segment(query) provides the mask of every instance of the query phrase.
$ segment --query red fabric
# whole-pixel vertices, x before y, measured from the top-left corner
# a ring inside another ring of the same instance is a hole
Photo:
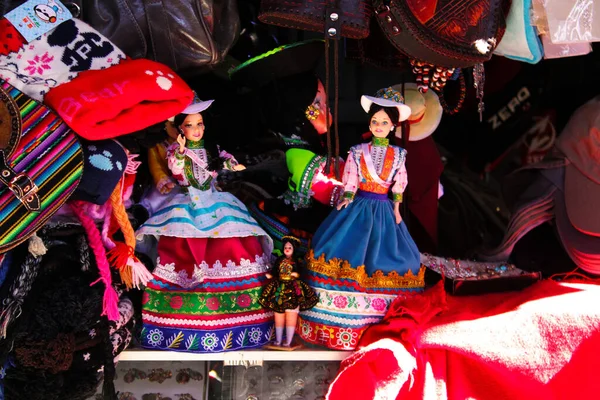
[[[19,51],[22,46],[26,43],[24,38],[22,36],[10,22],[3,17],[0,21],[0,55],[7,55],[11,53]]]
[[[163,121],[181,112],[192,102],[194,95],[189,86],[168,67],[162,64],[144,59],[128,60],[104,70],[84,71],[71,81],[63,84],[49,91],[43,101],[55,110],[76,133],[88,140],[100,140],[112,138],[144,129],[152,125]]]
[[[333,165],[331,171],[328,175],[323,172],[318,172],[317,176],[314,179],[311,188],[313,198],[321,203],[326,205],[330,205],[332,199],[331,199],[334,189],[342,187],[342,183],[335,178],[335,173]],[[339,171],[344,171],[345,162],[340,160],[339,167]],[[344,190],[342,189],[336,189],[339,190]]]
[[[256,262],[256,256],[262,256],[264,252],[258,238],[254,236],[235,238],[222,238],[218,239],[210,238],[180,238],[165,236],[161,236],[159,240],[157,249],[161,264],[169,264],[174,263],[178,271],[184,270],[188,272],[188,276],[192,276],[194,269],[194,265],[199,265],[204,261],[211,267],[219,260],[224,267],[228,261],[232,261],[239,266],[242,259],[248,260],[252,262]]]
[[[415,298],[395,301],[383,321],[369,328],[362,337],[359,350],[343,362],[340,373],[332,384],[327,399],[332,400],[353,398],[368,399],[443,399],[454,400],[475,399],[479,400],[518,399],[583,399],[598,398],[600,391],[600,381],[597,377],[600,360],[597,356],[600,346],[600,287],[595,285],[558,283],[551,281],[542,281],[521,292],[511,292],[465,297],[445,296],[442,283]],[[362,394],[356,397],[357,390]]]

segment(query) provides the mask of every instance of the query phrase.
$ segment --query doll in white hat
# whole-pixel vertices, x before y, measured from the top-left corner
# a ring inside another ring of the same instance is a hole
[[[361,105],[369,116],[369,128],[373,136],[372,142],[351,147],[343,175],[344,191],[343,198],[315,233],[308,258],[308,282],[322,299],[333,299],[333,306],[322,300],[312,310],[301,312],[300,332],[304,340],[337,349],[354,349],[362,333],[370,324],[381,320],[394,296],[402,293],[407,294],[424,289],[424,268],[420,263],[420,254],[400,215],[400,206],[407,181],[405,165],[406,151],[400,147],[389,144],[388,135],[392,135],[400,121],[406,120],[411,114],[410,107],[406,106],[400,93],[390,88],[379,90],[375,96],[362,96]],[[322,330],[328,330],[328,339],[323,342]],[[387,197],[391,190],[393,200]]]
[[[179,133],[176,140],[167,150],[168,166],[177,182],[179,191],[172,190],[163,204],[136,232],[138,240],[154,236],[158,241],[157,249],[158,257],[152,279],[145,289],[142,314],[144,329],[141,336],[142,346],[155,349],[197,352],[219,352],[261,346],[269,341],[273,324],[272,313],[262,308],[257,301],[261,292],[273,247],[272,240],[249,214],[245,206],[230,193],[217,191],[214,182],[218,169],[225,167],[236,170],[240,166],[232,156],[223,151],[210,153],[204,145],[205,131],[203,113],[213,102],[197,100],[173,119]]]

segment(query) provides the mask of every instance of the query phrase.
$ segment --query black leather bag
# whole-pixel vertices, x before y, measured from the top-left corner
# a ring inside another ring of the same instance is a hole
[[[183,77],[196,75],[205,72],[222,61],[239,36],[240,28],[237,0],[62,0],[63,4],[70,10],[75,17],[83,20],[109,39],[126,53],[130,58],[147,58],[166,64]],[[24,2],[20,0],[0,1],[0,11],[3,15]]]

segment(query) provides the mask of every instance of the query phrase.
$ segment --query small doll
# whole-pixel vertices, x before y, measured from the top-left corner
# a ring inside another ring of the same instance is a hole
[[[167,164],[166,152],[169,147],[176,139],[178,135],[178,131],[174,124],[174,117],[165,122],[165,131],[168,136],[165,140],[148,149],[148,164],[156,189],[162,194],[166,194],[176,187],[176,181],[172,176]]]
[[[156,266],[152,279],[146,287],[142,315],[144,326],[142,345],[149,348],[200,352],[219,352],[261,346],[267,342],[272,324],[272,313],[262,308],[257,302],[269,265],[269,257],[273,248],[272,240],[249,214],[245,206],[230,193],[216,190],[214,182],[220,168],[243,169],[230,154],[220,150],[214,158],[204,144],[205,125],[203,113],[213,102],[196,100],[173,120],[179,132],[175,142],[167,149],[168,166],[179,187],[167,194],[163,205],[136,232],[139,241],[150,235],[158,240]]]
[[[300,240],[292,236],[284,236],[283,241],[283,255],[278,258],[271,272],[266,274],[267,278],[271,280],[265,287],[258,302],[263,306],[275,312],[275,324],[276,338],[275,345],[281,346],[284,326],[286,327],[286,342],[282,345],[289,347],[293,338],[299,311],[312,308],[319,301],[314,291],[299,279],[299,268],[302,261],[295,255],[300,244]]]
[[[326,345],[334,349],[354,349],[367,325],[376,322],[383,317],[390,303],[396,295],[409,295],[424,288],[424,268],[420,263],[420,254],[404,223],[400,214],[402,195],[408,183],[405,165],[406,151],[398,146],[390,145],[388,136],[400,122],[407,119],[412,110],[404,104],[401,94],[391,88],[379,90],[375,97],[362,95],[361,104],[369,116],[369,128],[373,136],[372,142],[351,146],[343,174],[344,194],[338,205],[319,227],[313,238],[308,258],[308,283],[322,298],[333,298],[333,305],[318,303],[312,312],[300,314],[301,333],[304,340],[318,344],[323,344],[316,335],[317,326],[330,332],[329,339]]]

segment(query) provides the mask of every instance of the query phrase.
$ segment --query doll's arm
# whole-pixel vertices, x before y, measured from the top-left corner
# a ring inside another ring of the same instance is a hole
[[[163,186],[167,182],[171,180],[171,173],[168,167],[166,157],[166,152],[165,148],[163,144],[159,143],[153,147],[148,150],[148,163],[150,172],[153,178],[153,180],[158,189],[160,190],[159,186]]]
[[[168,166],[169,169],[173,175],[183,175],[185,164],[185,157],[186,157],[185,153],[179,153],[179,143],[173,143],[169,148],[167,152],[167,156]]]
[[[354,155],[351,150],[346,161],[344,169],[343,180],[344,191],[343,198],[351,201],[353,200],[358,187],[358,167],[356,163]]]
[[[234,171],[238,171],[246,168],[238,162],[233,155],[224,150],[219,150],[219,158],[223,160],[224,162],[224,168],[228,170]]]
[[[400,168],[394,177],[394,183],[392,187],[393,199],[395,203],[401,203],[403,199],[403,193],[405,190],[408,183],[407,173],[404,160],[402,160]]]

